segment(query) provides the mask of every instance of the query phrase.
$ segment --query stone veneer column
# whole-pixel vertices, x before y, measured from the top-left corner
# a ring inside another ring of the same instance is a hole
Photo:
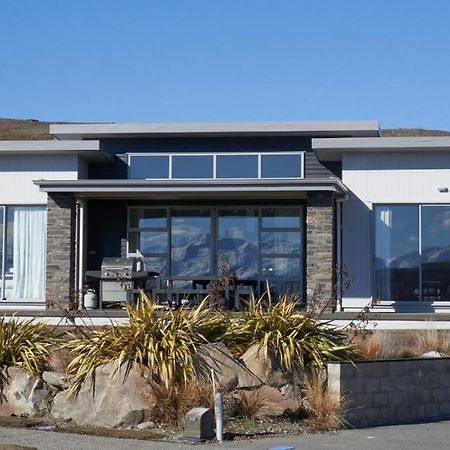
[[[48,308],[58,308],[62,307],[71,309],[74,307],[75,279],[75,262],[76,218],[76,202],[73,194],[59,193],[48,193],[47,218],[47,258],[46,281],[46,300]]]
[[[308,192],[306,212],[306,286],[307,300],[309,305],[313,305],[321,309],[328,303],[327,311],[333,310],[335,301],[334,296],[335,253],[334,224],[334,201],[332,193],[325,192]]]

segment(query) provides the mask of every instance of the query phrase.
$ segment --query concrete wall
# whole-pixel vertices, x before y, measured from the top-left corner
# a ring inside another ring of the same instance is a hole
[[[417,203],[450,204],[450,193],[440,193],[437,188],[446,186],[450,189],[450,155],[436,152],[412,153],[403,152],[392,154],[391,153],[347,154],[343,155],[342,180],[351,191],[348,200],[342,204],[342,260],[353,280],[349,290],[343,296],[343,310],[360,309],[371,301],[372,289],[372,205],[379,203]]]
[[[353,427],[365,427],[418,422],[445,419],[450,417],[450,378],[448,374],[450,370],[450,358],[426,358],[422,359],[373,361],[358,362],[355,367],[349,363],[328,363],[328,388],[331,394],[339,397],[347,407],[346,419]]]
[[[16,205],[25,204],[29,205],[34,204],[47,204],[47,193],[39,192],[39,187],[33,184],[33,180],[44,179],[72,180],[78,178],[79,159],[77,155],[63,155],[49,156],[27,155],[5,155],[0,157],[0,204],[11,204]]]

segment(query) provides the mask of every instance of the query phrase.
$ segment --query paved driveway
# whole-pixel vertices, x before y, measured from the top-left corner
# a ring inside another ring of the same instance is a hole
[[[202,449],[231,450],[265,450],[278,445],[292,445],[296,450],[335,449],[343,449],[350,450],[354,449],[383,450],[398,449],[417,450],[440,449],[450,449],[450,422],[438,422],[438,423],[384,427],[359,430],[346,430],[338,433],[316,434],[310,434],[294,437],[262,439],[251,441],[243,441],[227,442],[220,444],[206,444],[197,446],[164,442],[138,441],[134,440],[96,437],[52,432],[35,431],[27,429],[15,428],[0,428],[0,444],[17,444],[36,447],[40,450],[136,450],[189,450]]]

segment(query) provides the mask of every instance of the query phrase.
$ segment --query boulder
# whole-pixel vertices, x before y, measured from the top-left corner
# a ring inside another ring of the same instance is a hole
[[[270,386],[265,385],[256,390],[250,391],[242,390],[237,395],[245,399],[248,404],[257,402],[258,404],[257,411],[254,417],[262,419],[266,417],[279,417],[285,414],[296,414],[301,409],[301,405],[298,400],[287,398],[278,390]]]
[[[65,374],[65,373],[49,371],[45,371],[41,374],[43,379],[47,384],[57,388],[58,389],[63,390],[68,388],[70,384],[69,380],[68,379]]]
[[[440,352],[434,351],[429,351],[431,352],[427,352],[421,355],[419,358],[440,358],[447,357],[449,356],[445,354]]]
[[[300,386],[290,383],[288,383],[279,389],[281,394],[285,397],[289,399],[297,400],[299,401],[304,397],[302,389]]]
[[[50,387],[44,382],[42,378],[31,374],[19,368],[11,367],[5,370],[6,381],[3,386],[1,395],[0,412],[0,416],[10,416],[12,415],[31,418],[42,416],[49,412],[53,397]]]
[[[211,381],[211,370],[213,370],[218,389],[229,391],[238,388],[251,388],[260,386],[264,383],[244,365],[238,359],[237,360],[223,343],[215,343],[202,345],[198,347],[196,355],[194,357],[194,365],[196,369],[199,380],[208,383]]]
[[[155,401],[153,390],[148,381],[149,376],[148,372],[144,371],[135,363],[120,365],[116,362],[96,368],[94,379],[85,381],[76,396],[69,396],[67,392],[61,392],[55,396],[52,411],[53,418],[60,420],[71,420],[76,424],[80,426],[88,425],[111,428],[135,425],[148,421]]]
[[[283,370],[282,369],[280,362],[274,351],[270,349],[266,357],[263,350],[260,350],[259,346],[255,344],[250,347],[240,358],[248,369],[266,384],[275,387],[280,387],[292,381],[292,375]]]

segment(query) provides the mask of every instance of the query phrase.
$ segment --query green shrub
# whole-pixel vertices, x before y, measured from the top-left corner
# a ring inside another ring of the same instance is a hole
[[[0,368],[4,369],[10,366],[19,367],[31,373],[37,374],[41,372],[45,363],[50,356],[52,348],[60,343],[60,338],[52,334],[46,325],[41,323],[34,323],[33,319],[25,321],[21,321],[14,316],[8,319],[5,317],[0,318]]]
[[[354,347],[346,342],[346,335],[328,322],[320,322],[299,310],[300,302],[291,298],[283,297],[276,303],[269,297],[267,301],[264,296],[258,300],[252,299],[248,306],[248,310],[234,320],[223,338],[227,345],[237,353],[242,354],[251,346],[256,344],[267,358],[270,349],[275,353],[285,370],[289,371],[293,370],[295,366],[324,368],[329,360],[351,360],[356,354]]]

